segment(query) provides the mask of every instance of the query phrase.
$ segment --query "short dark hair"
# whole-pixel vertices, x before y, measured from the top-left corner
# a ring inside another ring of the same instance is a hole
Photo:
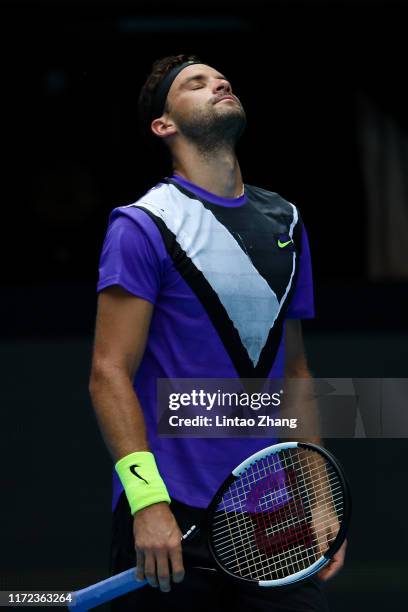
[[[151,129],[151,123],[154,118],[153,113],[153,103],[154,95],[159,84],[172,69],[185,62],[189,61],[193,61],[201,63],[201,61],[196,55],[177,55],[167,56],[154,62],[150,73],[141,90],[138,101],[138,110],[139,128],[143,136],[153,148],[155,143],[159,140],[153,133]],[[169,110],[168,109],[166,100],[165,111]]]

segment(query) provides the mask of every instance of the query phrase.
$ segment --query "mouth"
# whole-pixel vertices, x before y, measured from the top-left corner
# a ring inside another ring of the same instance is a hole
[[[232,96],[223,96],[223,97],[219,99],[214,103],[216,104],[223,101],[230,100],[235,102],[235,98]]]

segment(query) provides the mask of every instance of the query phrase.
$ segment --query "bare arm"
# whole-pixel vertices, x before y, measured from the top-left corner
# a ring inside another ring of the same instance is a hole
[[[322,445],[319,429],[319,419],[317,403],[314,397],[312,378],[307,364],[302,335],[301,322],[297,320],[287,320],[286,325],[285,348],[286,357],[285,374],[285,380],[289,388],[293,389],[289,394],[289,403],[287,409],[291,417],[298,418],[300,422],[306,422],[306,431],[307,435],[299,437],[297,441],[311,442]],[[326,567],[317,574],[321,580],[325,581],[335,576],[340,570],[344,563],[347,541],[345,541]],[[333,515],[333,520],[326,532],[320,536],[322,550],[326,549],[328,545],[333,539],[338,519]],[[295,386],[290,385],[290,378],[299,379]],[[316,513],[320,511],[317,504]],[[334,528],[334,534],[329,530]],[[327,542],[323,540],[327,537]]]
[[[133,388],[132,380],[144,353],[153,307],[150,302],[133,296],[117,286],[113,286],[100,293],[98,303],[94,348],[90,382],[90,392],[99,426],[105,442],[115,462],[131,452],[148,450],[145,424],[141,406]]]
[[[112,286],[100,293],[98,303],[93,359],[89,388],[99,426],[105,442],[115,462],[132,452],[149,450],[143,413],[132,383],[134,375],[143,357],[153,310],[153,305],[149,302],[131,295],[118,286]],[[142,580],[146,577],[151,586],[159,586],[164,591],[170,591],[170,564],[174,582],[180,582],[184,575],[181,546],[181,532],[167,503],[161,502],[146,507],[135,513],[133,529],[137,564],[136,573],[137,579]]]
[[[285,390],[288,394],[288,402],[285,407],[290,417],[297,418],[301,428],[299,441],[307,441],[317,444],[321,444],[319,429],[318,407],[314,398],[313,383],[307,363],[302,335],[301,320],[286,320],[285,348]],[[295,379],[297,383],[291,384],[291,379]]]

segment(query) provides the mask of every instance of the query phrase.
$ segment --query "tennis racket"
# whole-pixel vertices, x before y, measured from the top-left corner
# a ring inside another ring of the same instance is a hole
[[[207,533],[209,549],[218,569],[233,578],[257,584],[261,587],[277,587],[290,584],[309,577],[321,569],[328,563],[345,539],[351,508],[349,489],[341,467],[330,453],[314,444],[290,441],[274,445],[255,453],[235,468],[216,493],[207,510],[205,528]],[[147,584],[147,581],[136,582],[134,567],[126,571],[83,589],[72,593],[71,610],[87,610]],[[189,538],[200,527],[192,526],[182,539]]]

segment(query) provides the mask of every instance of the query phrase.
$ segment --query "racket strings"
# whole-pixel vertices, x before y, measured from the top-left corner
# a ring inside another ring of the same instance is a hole
[[[319,502],[320,510],[315,515],[316,517],[327,509],[332,507],[340,512],[343,499],[342,488],[334,474],[328,478],[328,485],[330,485],[330,496],[329,498],[326,491],[322,491],[315,495],[314,503]],[[236,501],[242,502],[246,499],[248,486],[245,490],[238,491],[239,487],[235,487],[235,490],[231,489],[223,498],[224,506],[227,510],[236,508]],[[274,491],[270,491],[269,495],[265,494],[263,500],[259,500],[259,510],[267,510],[277,497]],[[284,517],[282,514],[282,521],[290,521],[290,512],[286,507]],[[304,500],[302,495],[295,494],[291,496],[293,500]],[[299,486],[298,490],[301,494],[307,489]],[[293,518],[299,518],[294,508],[293,514]]]
[[[314,500],[315,503],[324,500],[326,504],[332,503],[336,506],[335,498],[338,497],[340,492],[342,498],[342,488],[341,486],[334,477],[329,477],[328,482],[330,486],[330,498],[325,490],[315,495]],[[247,499],[248,489],[246,490],[238,491],[232,496],[225,495],[224,500],[223,498],[225,508],[235,509],[237,501],[243,502]],[[280,502],[280,499],[272,492],[264,495],[264,500],[259,502],[259,508],[267,510],[272,504],[276,504]],[[304,500],[304,494],[308,492],[306,488],[299,487],[296,494],[293,494],[292,499]]]
[[[217,537],[217,545],[221,545],[225,540],[227,543],[231,535],[231,529],[230,520],[225,521],[224,517],[219,521],[217,521],[217,527],[212,531]],[[314,530],[316,535],[325,531],[324,527],[337,527],[338,521],[333,519],[332,517],[324,521],[319,515],[319,528]],[[248,531],[248,524],[245,519],[236,517],[234,517],[235,521],[235,528],[244,528],[244,531]],[[281,524],[286,528],[294,527],[300,522],[295,519],[291,523],[289,519]],[[274,535],[280,532],[274,527],[267,526],[266,531],[267,535]],[[226,525],[230,533],[226,534],[225,535]]]
[[[229,571],[237,574],[244,578],[251,578],[259,580],[266,580],[284,577],[307,568],[318,558],[302,545],[292,546],[290,555],[283,553],[275,553],[272,564],[269,556],[259,550],[255,555],[254,551],[249,548],[252,544],[252,537],[246,542],[241,541],[242,546],[229,546],[228,550],[219,551],[217,548],[217,553],[223,564]]]
[[[320,557],[335,539],[342,519],[344,498],[342,485],[335,470],[317,452],[300,449],[286,449],[278,453],[266,457],[253,464],[235,480],[224,494],[213,517],[212,526],[212,539],[215,553],[219,561],[227,570],[243,577],[264,580],[281,578],[307,568]]]
[[[249,534],[247,529],[246,537],[238,537],[234,543],[234,546],[231,546],[231,536],[225,537],[223,542],[221,539],[217,542],[217,554],[222,556],[224,562],[228,561],[233,557],[237,558],[244,554],[252,544],[252,534]],[[318,545],[318,538],[326,533],[328,527],[335,528],[337,524],[329,521],[321,524],[320,529],[315,532],[314,543]],[[279,564],[284,563],[288,556],[286,553],[275,553],[274,560],[277,569],[279,569]],[[296,553],[304,549],[303,544],[299,544],[298,546],[292,546],[290,553],[292,556]],[[242,530],[242,521],[238,521],[234,526]],[[232,532],[232,519],[229,526],[232,536],[237,535]],[[310,560],[312,556],[309,551],[306,557]],[[260,556],[266,559],[266,555],[260,552]],[[238,564],[233,567],[239,567],[239,562]],[[233,554],[230,553],[233,548]]]
[[[228,543],[219,541],[217,545],[217,550],[219,554],[225,553],[224,559],[228,558],[228,553],[231,549],[228,539]],[[250,545],[251,540],[248,536],[245,541],[244,537],[240,543],[239,541],[234,549],[234,554],[238,552],[243,551],[244,547]],[[327,532],[327,527],[335,527],[336,523],[328,521],[324,524],[320,526],[322,527],[317,531],[318,535],[321,535]],[[283,553],[276,553],[277,557],[282,558],[285,556]],[[316,544],[318,539],[315,539]]]
[[[270,534],[277,533],[282,526],[290,527],[293,526],[301,520],[298,515],[292,513],[284,516],[281,515],[281,522],[277,525],[269,525],[268,528]],[[226,519],[223,513],[220,518],[217,519],[217,526],[213,528],[213,533],[218,536],[218,541],[222,540],[220,532],[225,533],[225,527],[228,526],[228,516]],[[324,519],[327,515],[327,510],[331,509],[331,503],[325,502],[325,507],[320,507],[318,511],[313,514],[313,518],[318,519],[320,526],[324,521]],[[334,503],[340,506],[343,498],[342,492],[340,489],[333,498]],[[246,515],[244,513],[236,515],[237,526],[240,526],[241,521],[246,526]],[[336,513],[338,519],[342,517],[342,510],[339,506]],[[229,534],[225,534],[223,538],[228,539]],[[332,520],[332,525],[337,524],[337,522]],[[307,518],[311,518],[309,514]]]
[[[240,487],[246,495],[249,489],[250,490],[253,486],[262,476],[266,476],[271,473],[269,464],[268,466],[263,466],[263,472],[262,474],[261,469],[258,465],[256,476],[253,471],[253,477],[247,476],[246,481],[242,478],[232,485],[228,491],[224,494],[223,499],[224,501],[228,499],[228,494],[231,493],[231,497],[232,500],[234,496],[232,493]],[[304,475],[303,481],[305,489],[315,485],[316,473],[321,473],[321,468],[312,468],[303,465],[299,462],[298,466],[302,468],[308,467],[308,475]],[[277,497],[282,496],[284,488],[270,491],[271,496],[275,495]],[[285,467],[289,469],[290,467],[285,461]],[[336,478],[337,480],[337,475],[332,472]],[[301,490],[302,486],[299,486],[298,489]],[[282,468],[278,469],[283,472]]]

